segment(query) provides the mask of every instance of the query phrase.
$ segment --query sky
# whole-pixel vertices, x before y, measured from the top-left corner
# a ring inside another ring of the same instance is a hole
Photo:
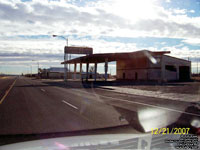
[[[68,38],[69,42],[69,46],[72,45],[93,47],[94,53],[127,52],[131,52],[145,49],[153,51],[171,51],[171,55],[179,58],[192,60],[192,72],[197,72],[197,62],[200,62],[200,0],[0,0],[0,73],[18,74],[31,72],[31,67],[34,74],[37,70],[38,63],[41,68],[56,67],[62,67],[61,63],[63,60],[63,49],[66,43],[64,39],[57,37],[52,37],[53,33]],[[111,74],[115,74],[115,64],[109,64]],[[101,73],[103,70],[103,64],[99,64]],[[200,63],[198,69],[200,73]]]

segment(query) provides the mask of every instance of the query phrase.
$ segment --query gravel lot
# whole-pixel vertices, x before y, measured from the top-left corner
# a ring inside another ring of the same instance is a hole
[[[151,91],[158,91],[164,93],[174,93],[187,94],[191,94],[200,95],[200,82],[178,82],[176,83],[170,83],[163,85],[130,85],[120,86],[123,87],[137,89]]]

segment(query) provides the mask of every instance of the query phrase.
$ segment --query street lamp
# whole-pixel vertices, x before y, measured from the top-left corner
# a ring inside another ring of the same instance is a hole
[[[66,64],[64,63],[64,81],[65,81],[66,83],[67,79],[66,77],[68,68]],[[54,37],[60,37],[66,40],[66,46],[68,46],[68,38],[63,37],[65,36],[55,35],[51,35]],[[65,47],[64,50],[64,62],[66,61]],[[68,54],[67,56],[67,61],[68,59]]]
[[[68,46],[68,38],[63,37],[65,36],[55,35],[51,35],[54,37],[60,37],[66,40],[66,46]]]
[[[31,75],[32,78],[32,65],[30,65]]]

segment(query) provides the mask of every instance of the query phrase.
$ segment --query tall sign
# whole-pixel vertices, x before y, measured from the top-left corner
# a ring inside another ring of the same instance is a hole
[[[71,59],[71,54],[82,54],[89,55],[93,54],[93,48],[87,47],[83,47],[69,46],[65,46],[64,49],[64,62],[65,62]],[[69,64],[64,63],[64,79],[66,82],[68,75],[69,77],[68,72],[70,72],[70,66],[70,64]],[[68,65],[69,65],[68,67],[67,65]],[[81,64],[80,66],[82,66]]]
[[[88,55],[93,54],[93,48],[87,47],[77,47],[69,46],[65,46],[65,53],[68,54],[84,54]]]

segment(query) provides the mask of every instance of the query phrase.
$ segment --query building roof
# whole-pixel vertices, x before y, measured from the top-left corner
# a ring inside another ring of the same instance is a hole
[[[119,53],[107,53],[93,54],[85,56],[80,57],[63,62],[60,64],[73,63],[103,63],[107,59],[108,62],[120,60],[132,59],[142,57],[146,57],[159,55],[163,55],[171,52],[169,51],[160,51],[154,52],[146,50],[142,50],[140,51],[131,52]]]

